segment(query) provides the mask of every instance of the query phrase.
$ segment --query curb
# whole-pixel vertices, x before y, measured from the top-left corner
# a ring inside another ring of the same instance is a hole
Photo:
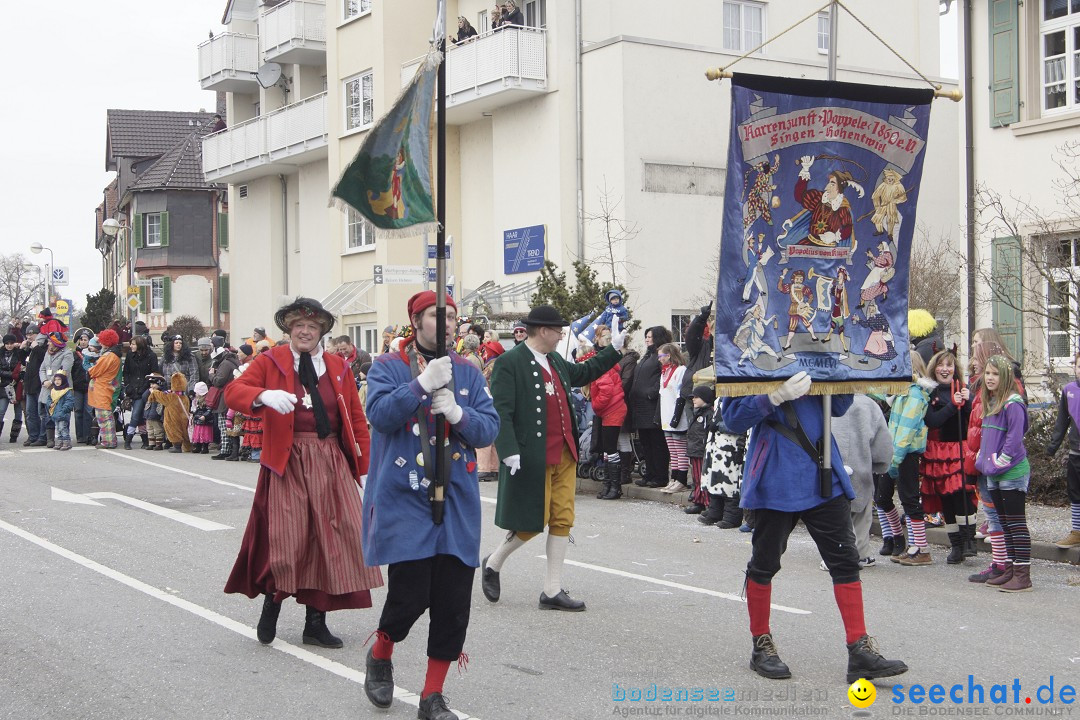
[[[1075,547],[1067,550],[1059,548],[1051,542],[1032,540],[1031,554],[1033,558],[1076,565],[1080,565],[1080,547]],[[632,483],[623,487],[623,498],[646,500],[680,506],[685,505],[685,493],[673,494],[662,493],[659,489],[641,487]],[[950,546],[947,534],[942,528],[927,527],[926,531],[928,543],[946,548]],[[602,487],[601,483],[588,479],[577,478],[577,492],[581,494],[596,493]],[[980,553],[984,553],[989,557],[991,549],[986,539],[976,540]],[[872,521],[871,534],[880,536],[880,531],[876,517]]]

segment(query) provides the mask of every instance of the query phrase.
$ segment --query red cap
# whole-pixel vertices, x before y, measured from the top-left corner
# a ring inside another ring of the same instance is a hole
[[[426,290],[415,294],[409,299],[407,311],[410,321],[416,315],[421,313],[429,307],[436,305],[436,292],[431,290]],[[446,295],[446,307],[452,307],[457,311],[457,307],[452,297]]]

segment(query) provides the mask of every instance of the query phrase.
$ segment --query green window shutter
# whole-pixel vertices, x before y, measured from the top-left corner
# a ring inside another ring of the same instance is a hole
[[[163,278],[163,311],[167,313],[171,312],[171,279],[167,276]]]
[[[229,246],[228,221],[228,214],[224,213],[218,213],[218,247],[221,249],[227,249]]]
[[[990,127],[1001,127],[1019,121],[1018,12],[1018,0],[991,0],[989,4],[989,42],[990,56],[989,61],[990,83]]]
[[[1000,237],[992,240],[992,261],[991,270],[993,283],[996,287],[992,292],[993,327],[1000,333],[1006,348],[1013,357],[1023,362],[1023,330],[1021,276],[1021,256],[1020,237]]]
[[[219,312],[226,313],[230,312],[230,279],[229,275],[221,275],[219,281]]]
[[[125,260],[126,240],[118,235],[116,243],[116,248],[117,260],[119,264],[123,264]]]
[[[136,214],[134,217],[134,224],[133,228],[134,236],[134,248],[143,248],[144,217],[143,214]]]
[[[145,286],[139,286],[138,291],[141,305],[140,310],[145,313],[150,311],[150,308],[148,304],[148,292],[149,288]]]
[[[160,212],[160,229],[161,247],[167,247],[169,244],[169,212]]]

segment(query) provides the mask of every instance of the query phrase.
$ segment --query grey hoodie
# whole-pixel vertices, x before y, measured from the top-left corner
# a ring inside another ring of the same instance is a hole
[[[74,360],[74,353],[67,347],[54,354],[47,351],[39,369],[39,377],[43,385],[38,396],[38,402],[43,403],[51,403],[52,378],[58,371],[62,370],[67,374],[70,383],[71,371]]]
[[[859,512],[872,500],[874,491],[873,474],[887,472],[892,459],[893,447],[888,425],[881,410],[875,402],[866,395],[855,395],[851,408],[842,416],[833,418],[832,423],[833,434],[845,465],[851,468],[850,477],[856,497],[851,504],[851,512]]]

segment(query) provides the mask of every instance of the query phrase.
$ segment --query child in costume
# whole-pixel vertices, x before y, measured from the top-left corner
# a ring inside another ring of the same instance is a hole
[[[50,414],[55,426],[55,441],[54,450],[70,450],[71,446],[69,429],[71,414],[74,408],[74,396],[66,373],[61,369],[52,378]]]
[[[604,298],[608,304],[597,320],[593,324],[594,326],[599,325],[605,325],[610,328],[614,328],[615,318],[618,318],[618,327],[626,329],[628,320],[628,311],[623,302],[623,295],[620,290],[613,288],[606,291]]]
[[[1074,376],[1076,380],[1066,385],[1061,392],[1057,418],[1052,437],[1046,448],[1047,454],[1054,455],[1068,434],[1069,451],[1066,466],[1067,488],[1071,512],[1071,531],[1064,537],[1055,543],[1057,547],[1066,549],[1080,545],[1080,431],[1077,426],[1080,421],[1080,352],[1074,359]]]
[[[711,385],[695,386],[692,391],[692,417],[687,432],[687,453],[690,467],[689,476],[691,483],[690,505],[683,511],[687,514],[701,514],[709,507],[709,494],[702,488],[702,469],[708,436],[713,424],[712,406],[715,401],[715,393]]]
[[[171,391],[165,392],[156,389],[151,392],[151,401],[160,403],[164,408],[164,428],[167,439],[172,445],[169,451],[173,453],[191,452],[191,446],[187,431],[190,403],[186,395],[187,381],[186,376],[180,372],[174,372],[170,380]]]
[[[195,406],[191,414],[191,424],[190,431],[191,441],[196,454],[209,454],[209,443],[213,441],[213,426],[214,422],[213,411],[205,402],[208,391],[206,383],[200,381],[194,386]]]
[[[149,384],[143,395],[144,405],[144,416],[147,422],[148,448],[159,452],[164,449],[165,434],[163,422],[164,418],[164,405],[152,397],[154,391],[164,395],[165,378],[157,373],[152,373],[147,376]]]
[[[706,525],[715,525],[721,529],[739,528],[743,520],[744,513],[739,505],[740,489],[744,467],[746,435],[732,434],[723,422],[722,413],[722,400],[718,397],[712,405],[712,424],[707,436],[700,483],[708,496],[707,509],[699,515],[698,521]]]
[[[916,350],[910,350],[913,381],[907,393],[897,396],[893,404],[888,424],[893,443],[893,458],[888,475],[893,479],[908,521],[907,552],[901,553],[894,548],[892,560],[905,566],[919,566],[931,564],[925,530],[925,515],[923,510],[918,477],[919,456],[926,448],[927,430],[925,416],[929,401],[929,394],[938,384],[927,378],[925,364]],[[878,508],[895,512],[892,500],[893,486],[878,485]]]

